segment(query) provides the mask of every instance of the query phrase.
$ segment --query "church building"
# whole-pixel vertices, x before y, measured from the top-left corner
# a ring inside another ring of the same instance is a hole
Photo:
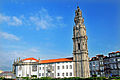
[[[87,40],[88,38],[86,34],[86,28],[84,24],[84,18],[82,16],[82,12],[78,6],[76,11],[75,9],[75,16],[74,20],[75,24],[73,28],[73,57],[65,58],[53,59],[47,60],[43,60],[32,58],[21,59],[14,61],[13,65],[13,69],[14,75],[15,73],[17,77],[31,77],[35,76],[39,78],[42,77],[51,77],[56,78],[73,77],[78,77],[85,78],[90,77],[89,66],[88,51],[87,44]]]

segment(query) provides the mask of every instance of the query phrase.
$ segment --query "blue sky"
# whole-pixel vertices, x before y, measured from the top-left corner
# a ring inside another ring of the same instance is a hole
[[[14,59],[17,59],[17,57],[25,58],[29,57],[33,57],[43,59],[59,58],[66,57],[71,57],[72,55],[72,50],[73,46],[72,37],[73,31],[75,10],[77,7],[77,1],[80,8],[81,10],[84,18],[87,31],[88,41],[89,57],[93,57],[97,54],[102,54],[106,55],[110,52],[115,51],[119,51],[120,47],[119,42],[120,44],[119,29],[120,25],[119,20],[120,17],[119,12],[119,1],[117,0],[96,0],[98,1],[93,0],[89,1],[90,0],[79,0],[81,1],[73,0],[0,0],[0,57],[0,70],[11,70],[12,68],[12,64]]]

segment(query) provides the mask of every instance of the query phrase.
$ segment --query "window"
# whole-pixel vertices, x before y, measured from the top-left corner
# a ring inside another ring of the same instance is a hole
[[[44,73],[42,73],[42,76],[44,76]]]
[[[52,73],[53,78],[54,77],[54,73]]]
[[[46,73],[46,76],[48,76],[48,73]]]
[[[62,69],[64,69],[64,65],[63,64]]]
[[[120,61],[120,59],[117,59],[117,61]]]
[[[52,66],[52,70],[54,70],[54,66]]]
[[[32,71],[37,71],[37,65],[33,65],[32,67]]]
[[[72,65],[70,65],[70,69],[72,69]]]
[[[66,73],[66,76],[68,76],[68,73]]]
[[[41,66],[39,69],[41,70]]]
[[[118,55],[119,55],[119,53],[115,54]]]
[[[44,71],[44,66],[43,69]]]
[[[80,43],[78,43],[78,50],[80,50]]]
[[[62,76],[64,76],[64,73],[62,73]]]
[[[66,69],[68,69],[68,65],[66,65]]]
[[[70,72],[70,76],[72,76],[72,72]]]
[[[60,73],[57,73],[57,76],[60,76]]]
[[[57,66],[58,71],[60,68],[60,66]]]
[[[41,76],[41,73],[39,73],[39,76]]]

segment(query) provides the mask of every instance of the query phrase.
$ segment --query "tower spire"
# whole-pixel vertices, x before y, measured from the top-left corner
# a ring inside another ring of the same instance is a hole
[[[84,23],[84,18],[82,16],[82,12],[79,7],[78,5],[77,10],[75,10],[75,16],[74,20],[75,24],[73,30],[73,39],[72,37],[73,41],[73,55],[74,69],[74,76],[77,77],[81,77],[83,78],[90,77],[89,66],[88,54],[87,41],[86,29]]]

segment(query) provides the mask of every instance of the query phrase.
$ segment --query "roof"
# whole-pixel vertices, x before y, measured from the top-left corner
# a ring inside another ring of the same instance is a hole
[[[73,61],[73,57],[69,58],[64,58],[54,59],[44,60],[40,60],[40,64],[47,63],[51,63],[60,62],[64,62]]]
[[[117,52],[112,52],[108,54],[113,54],[120,53],[120,51],[115,51]]]
[[[35,60],[36,62],[40,61],[32,57],[31,58],[27,58],[22,60],[22,61],[31,60]]]
[[[99,59],[97,57],[93,57],[88,61],[95,61]]]
[[[120,53],[120,51],[116,51],[116,53]]]
[[[101,54],[97,54],[99,55],[95,55],[98,56],[105,56]]]

